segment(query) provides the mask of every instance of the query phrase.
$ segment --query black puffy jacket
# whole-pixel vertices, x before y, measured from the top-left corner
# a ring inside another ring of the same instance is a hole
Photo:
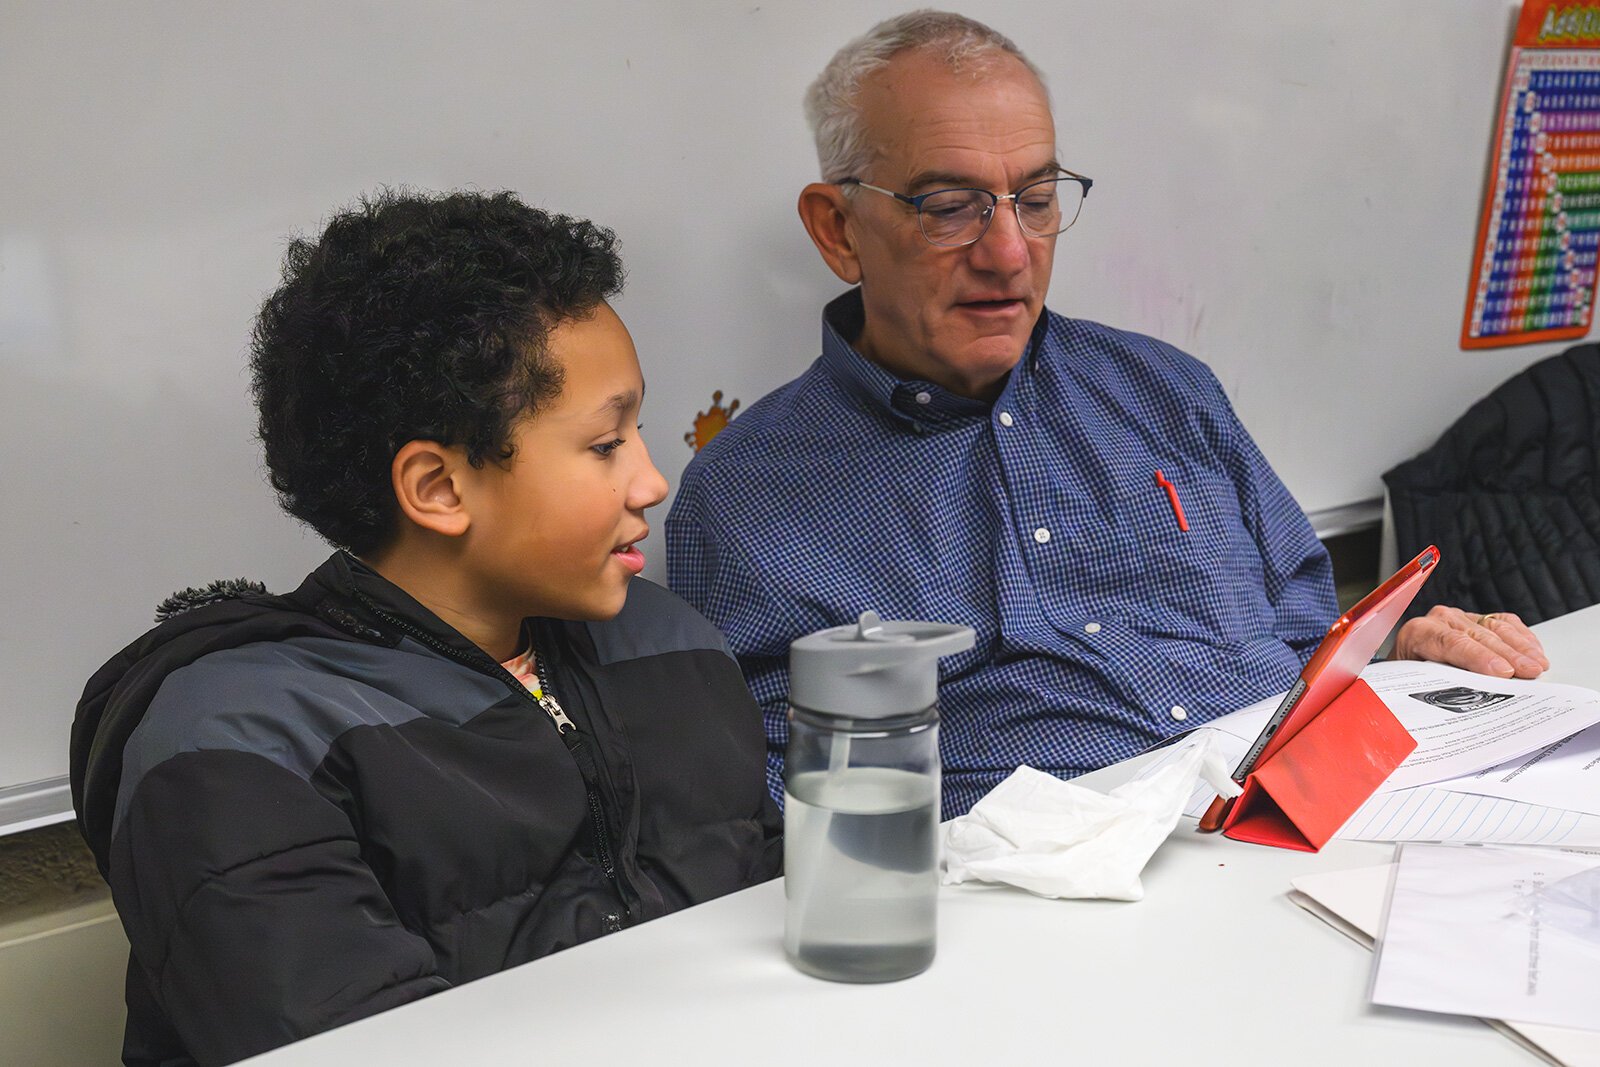
[[[1530,366],[1471,407],[1428,451],[1386,472],[1399,558],[1406,559],[1435,542],[1442,552],[1438,573],[1422,590],[1409,612],[1416,615],[1441,602],[1477,612],[1513,611],[1532,624],[1600,601],[1600,368],[1600,345],[1581,345]]]
[[[781,867],[780,823],[765,787],[761,718],[719,633],[671,592],[635,579],[622,614],[603,624],[528,620],[546,679],[579,731],[564,738],[519,682],[463,637],[357,560],[337,553],[291,594],[229,600],[193,609],[157,627],[111,660],[89,681],[72,734],[72,784],[80,826],[111,886],[130,944],[126,1063],[225,1063],[775,876]]]

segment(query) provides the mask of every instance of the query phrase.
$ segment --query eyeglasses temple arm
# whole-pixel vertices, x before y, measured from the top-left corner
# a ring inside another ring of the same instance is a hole
[[[1093,180],[1085,176],[1069,170],[1065,168],[1060,168],[1061,172],[1065,175],[1078,181],[1082,184],[1085,197],[1093,186]]]

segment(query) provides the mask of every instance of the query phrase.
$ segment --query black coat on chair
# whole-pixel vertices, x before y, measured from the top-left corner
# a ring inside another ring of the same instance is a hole
[[[1384,474],[1393,512],[1398,558],[1407,559],[1432,542],[1442,551],[1439,571],[1423,589],[1408,614],[1420,614],[1439,602],[1472,611],[1513,611],[1530,625],[1600,601],[1600,385],[1600,345],[1585,344],[1530,366],[1471,407],[1430,449]]]

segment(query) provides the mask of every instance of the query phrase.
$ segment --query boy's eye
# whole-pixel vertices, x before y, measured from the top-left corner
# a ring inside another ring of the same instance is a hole
[[[608,458],[618,447],[625,443],[625,439],[619,437],[608,442],[591,446],[591,450],[595,452],[604,458]]]

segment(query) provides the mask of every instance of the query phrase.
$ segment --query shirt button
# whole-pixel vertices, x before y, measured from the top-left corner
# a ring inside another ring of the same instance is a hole
[[[1048,542],[1052,536],[1050,532],[1047,528],[1041,527],[1035,530],[1033,536],[1036,542],[1042,545]]]
[[[1003,426],[1008,427],[1013,426],[1014,422],[1013,416],[1008,412],[1003,411],[998,415],[999,420]]]
[[[1181,706],[1175,705],[1170,710],[1171,718],[1181,721],[1187,718],[1187,710]]]
[[[1088,622],[1083,628],[1086,633],[1093,634],[1098,633],[1102,627],[1098,622]]]
[[[914,399],[920,405],[926,405],[931,403],[932,398],[931,394],[925,391],[916,392]]]

